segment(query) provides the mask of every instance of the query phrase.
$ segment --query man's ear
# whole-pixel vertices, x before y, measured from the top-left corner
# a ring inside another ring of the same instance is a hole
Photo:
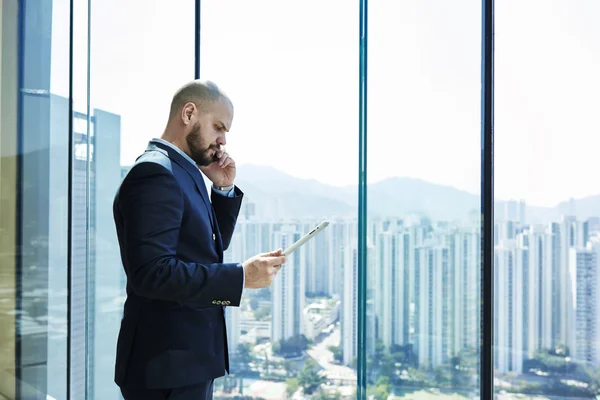
[[[184,105],[182,109],[181,116],[182,120],[185,125],[188,125],[191,121],[192,116],[196,108],[195,104],[191,102],[189,102]]]

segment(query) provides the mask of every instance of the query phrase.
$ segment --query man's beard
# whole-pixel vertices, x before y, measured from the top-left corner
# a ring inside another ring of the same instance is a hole
[[[202,142],[200,132],[200,125],[197,123],[186,137],[186,141],[190,152],[190,156],[195,163],[200,166],[207,166],[214,162],[218,160],[216,156],[216,150],[218,150],[217,146],[212,145],[205,149],[200,148]],[[212,150],[214,153],[212,156],[209,154]]]

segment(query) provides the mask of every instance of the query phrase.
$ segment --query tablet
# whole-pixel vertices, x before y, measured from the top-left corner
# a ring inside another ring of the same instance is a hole
[[[298,248],[304,244],[309,240],[313,238],[320,232],[326,228],[329,224],[329,221],[323,221],[309,232],[289,247],[282,254],[287,257],[291,254]]]

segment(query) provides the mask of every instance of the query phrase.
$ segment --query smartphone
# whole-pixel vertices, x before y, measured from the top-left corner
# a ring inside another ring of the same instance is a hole
[[[287,257],[291,254],[298,248],[304,244],[309,240],[313,238],[320,232],[326,228],[330,223],[327,221],[323,221],[309,232],[297,241],[290,246],[284,251],[283,250],[283,255]]]

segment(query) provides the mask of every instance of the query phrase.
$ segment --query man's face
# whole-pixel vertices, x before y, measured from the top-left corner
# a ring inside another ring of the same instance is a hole
[[[229,102],[225,100],[221,100],[216,102],[203,111],[196,109],[190,119],[189,130],[186,136],[186,140],[189,150],[191,158],[200,166],[208,166],[213,162],[218,160],[217,156],[217,152],[222,151],[221,146],[226,146],[226,140],[225,135],[230,129],[233,117],[233,109]]]

